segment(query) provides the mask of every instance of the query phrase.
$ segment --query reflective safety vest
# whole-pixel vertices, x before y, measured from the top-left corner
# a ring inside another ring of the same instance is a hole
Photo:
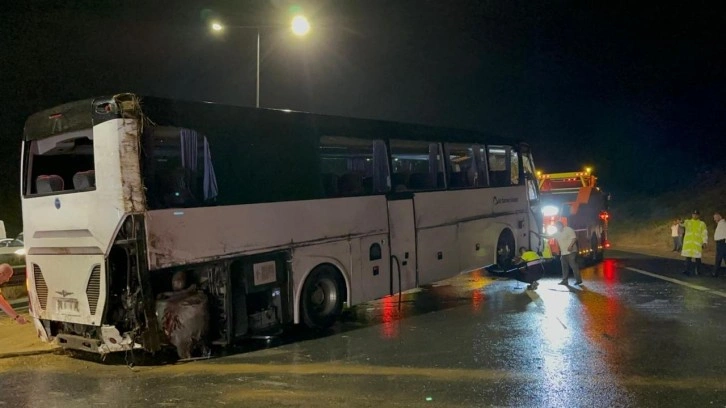
[[[548,259],[549,259],[553,258],[553,254],[559,254],[559,248],[555,239],[545,239],[544,241],[543,258]]]
[[[521,259],[525,262],[528,262],[540,259],[539,255],[536,252],[532,251],[526,251],[521,255]]]
[[[702,245],[708,242],[708,237],[706,224],[701,220],[690,219],[685,221],[684,220],[685,230],[685,235],[683,239],[682,256],[700,258],[702,257]]]

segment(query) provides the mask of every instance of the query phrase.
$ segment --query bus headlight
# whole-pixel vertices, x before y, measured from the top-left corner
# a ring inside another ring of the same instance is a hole
[[[554,235],[556,232],[557,234],[557,227],[554,225],[548,225],[546,228],[546,233],[549,235]]]
[[[555,206],[551,205],[547,205],[543,207],[542,207],[541,211],[544,216],[554,216],[558,214],[559,212],[559,208]]]
[[[24,256],[26,252],[25,249],[26,248],[20,248],[14,252],[14,254],[20,256]]]

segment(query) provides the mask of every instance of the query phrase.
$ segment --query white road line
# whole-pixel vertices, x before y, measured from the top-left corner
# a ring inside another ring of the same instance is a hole
[[[703,286],[697,285],[680,280],[653,273],[639,269],[630,267],[625,267],[624,269],[656,278],[677,284],[693,289],[701,291],[726,298],[726,292],[711,289]]]

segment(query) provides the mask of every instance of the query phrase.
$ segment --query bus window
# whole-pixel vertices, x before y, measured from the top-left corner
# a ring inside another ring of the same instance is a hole
[[[530,156],[526,154],[522,155],[523,162],[523,166],[525,174],[534,175],[535,175],[534,164],[533,166],[532,160]]]
[[[61,192],[74,192],[95,190],[95,169],[92,130],[57,135],[44,139],[30,141],[25,194],[32,195],[55,194]]]
[[[449,159],[447,168],[448,170],[448,186],[452,189],[477,187],[477,185],[481,185],[479,178],[480,174],[474,152],[474,146],[470,145],[462,144],[446,143],[445,147]]]
[[[489,178],[489,173],[487,169],[487,154],[486,147],[479,145],[475,145],[474,148],[476,165],[477,165],[478,180],[477,181],[479,187],[486,187],[490,185]]]
[[[519,171],[519,153],[514,150],[510,150],[510,165],[511,185],[519,185],[520,178]]]
[[[145,182],[147,189],[147,199],[151,208],[168,208],[197,206],[212,202],[217,197],[217,184],[208,143],[205,137],[190,129],[171,127],[156,127],[149,131],[150,135],[146,139],[146,161]]]
[[[510,146],[487,146],[488,156],[487,154],[489,168],[490,184],[493,187],[503,187],[512,185],[512,180],[510,172],[511,167],[509,158]]]
[[[444,165],[439,143],[432,142],[418,141],[390,140],[390,144],[393,166],[391,180],[394,191],[404,191],[408,190],[415,191],[445,189],[443,166]]]
[[[385,193],[390,187],[388,161],[385,142],[381,140],[373,140],[336,136],[322,136],[320,140],[320,163],[322,188],[324,197],[338,197]]]
[[[538,189],[536,185],[537,181],[535,176],[535,172],[533,163],[530,155],[523,153],[522,158],[523,166],[527,188],[528,195],[530,202],[536,201],[538,198]]]

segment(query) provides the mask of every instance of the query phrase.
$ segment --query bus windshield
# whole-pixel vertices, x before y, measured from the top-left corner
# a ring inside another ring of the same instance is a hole
[[[92,129],[83,131],[61,134],[42,139],[28,141],[26,173],[24,195],[36,195],[55,194],[61,192],[75,192],[95,190],[95,171]]]

